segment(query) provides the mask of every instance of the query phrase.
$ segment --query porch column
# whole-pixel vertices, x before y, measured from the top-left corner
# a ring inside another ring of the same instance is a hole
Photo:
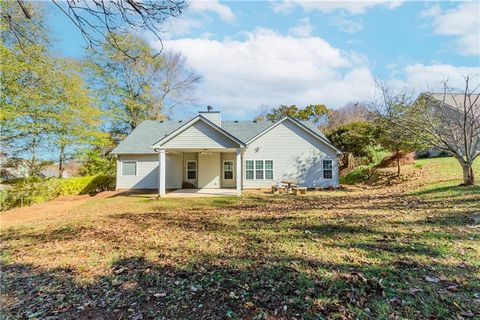
[[[159,180],[158,193],[159,197],[164,197],[165,195],[165,181],[166,161],[165,150],[161,149],[160,151],[159,149]]]
[[[241,150],[242,149],[238,148],[236,150],[236,184],[237,196],[241,196],[242,190],[242,163]]]

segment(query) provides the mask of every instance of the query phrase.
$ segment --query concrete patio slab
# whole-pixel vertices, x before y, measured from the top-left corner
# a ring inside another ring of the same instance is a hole
[[[175,198],[186,197],[207,197],[230,196],[236,196],[237,194],[236,189],[180,189],[165,193],[165,197]]]

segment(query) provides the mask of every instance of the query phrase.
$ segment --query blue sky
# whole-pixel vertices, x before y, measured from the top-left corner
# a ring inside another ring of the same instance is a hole
[[[181,51],[187,58],[190,66],[203,77],[196,93],[196,104],[187,108],[178,108],[176,117],[185,116],[208,104],[223,111],[224,117],[232,119],[251,119],[262,109],[282,104],[296,104],[300,106],[312,103],[324,103],[333,108],[339,108],[350,101],[367,100],[375,95],[375,80],[379,79],[397,88],[408,87],[418,92],[438,89],[442,80],[448,79],[452,85],[462,85],[462,74],[480,73],[480,4],[476,2],[350,1],[254,1],[193,1],[180,19],[172,19],[164,24],[164,49]],[[66,56],[82,57],[84,42],[75,28],[53,8],[47,7],[50,14],[51,27],[57,39],[56,49]],[[149,36],[152,46],[161,47]]]

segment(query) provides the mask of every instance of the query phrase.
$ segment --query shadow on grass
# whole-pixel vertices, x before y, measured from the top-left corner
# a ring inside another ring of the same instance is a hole
[[[324,272],[305,272],[303,265],[312,265],[308,260],[285,258],[258,263],[251,267],[239,268],[204,263],[187,270],[150,262],[141,257],[132,256],[115,262],[108,274],[94,278],[90,283],[78,283],[71,269],[42,269],[24,264],[3,265],[1,277],[3,317],[12,318],[32,318],[127,319],[141,319],[161,317],[172,319],[212,319],[268,317],[287,319],[358,318],[382,318],[392,314],[398,317],[454,317],[458,308],[472,309],[471,301],[463,295],[457,297],[443,296],[436,291],[443,285],[422,282],[424,265],[410,264],[406,260],[392,265],[377,266],[344,264],[314,264],[316,269]],[[410,294],[407,289],[414,285],[422,288],[414,295]],[[454,272],[453,267],[436,264],[436,270],[444,268]],[[462,274],[471,278],[473,270],[462,270]],[[294,262],[296,267],[286,266],[284,262]],[[415,283],[404,283],[407,275],[411,282],[419,278]]]
[[[115,198],[120,196],[124,197],[145,198],[150,199],[154,198],[158,195],[158,191],[154,189],[137,189],[133,190],[127,190],[119,192],[108,197],[109,198]]]
[[[456,185],[458,186],[442,186],[430,188],[428,187],[422,190],[411,193],[413,195],[419,196],[426,195],[437,195],[442,194],[442,196],[449,195],[453,196],[457,195],[459,196],[472,195],[472,194],[480,196],[480,185],[470,186],[466,187]]]

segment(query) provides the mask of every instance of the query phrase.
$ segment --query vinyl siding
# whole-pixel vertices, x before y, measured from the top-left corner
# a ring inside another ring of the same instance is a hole
[[[247,148],[243,157],[243,170],[242,175],[244,180],[243,187],[248,188],[270,187],[270,186],[281,183],[281,180],[288,179],[294,179],[298,180],[301,186],[312,187],[321,187],[338,186],[338,165],[336,153],[332,148],[312,135],[290,121],[285,121],[277,126],[254,141]],[[245,160],[273,160],[273,169],[274,180],[245,180]],[[322,159],[331,159],[333,166],[333,179],[327,180],[323,180],[322,163]]]
[[[117,163],[117,189],[158,189],[158,165],[159,163],[158,154],[141,154],[137,155],[119,155]],[[166,189],[175,189],[181,187],[182,179],[182,155],[180,154],[172,155],[167,153],[166,162]],[[122,176],[121,165],[122,167],[122,161],[137,161],[137,172],[136,176]]]
[[[209,125],[202,121],[197,121],[197,122],[162,145],[162,148],[228,148],[239,147],[236,143],[226,136],[213,128]]]

